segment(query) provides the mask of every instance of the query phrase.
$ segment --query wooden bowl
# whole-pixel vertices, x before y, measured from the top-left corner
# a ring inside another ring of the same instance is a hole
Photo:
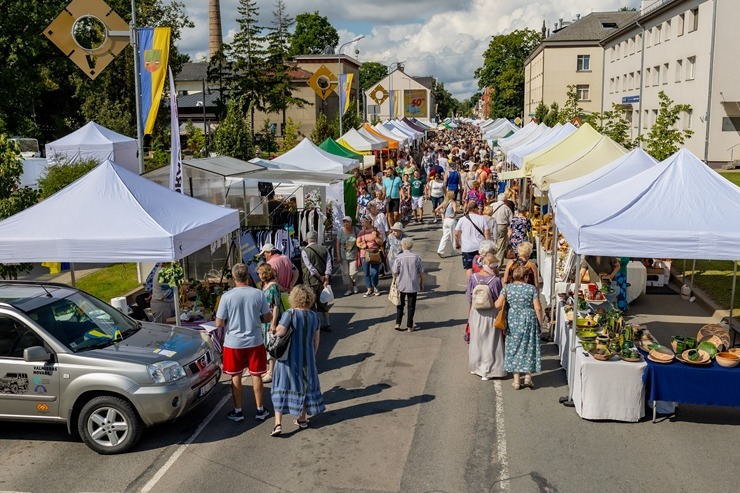
[[[729,368],[736,367],[740,362],[740,356],[732,352],[719,352],[715,357],[716,362],[721,366]]]

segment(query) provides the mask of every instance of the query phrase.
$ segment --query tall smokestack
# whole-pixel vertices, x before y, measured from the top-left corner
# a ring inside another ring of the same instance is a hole
[[[223,40],[222,39],[221,17],[220,8],[220,0],[209,0],[209,52],[211,60],[214,56],[222,47]]]

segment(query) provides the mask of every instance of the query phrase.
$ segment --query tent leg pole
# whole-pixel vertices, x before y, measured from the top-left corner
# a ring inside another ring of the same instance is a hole
[[[737,271],[737,261],[733,261],[733,279],[731,293],[730,304],[730,308],[728,320],[729,328],[733,335],[732,342],[732,346],[735,347],[736,332],[733,328],[733,320],[734,302],[736,289]]]
[[[574,370],[576,348],[575,343],[576,334],[575,334],[578,315],[578,305],[579,301],[578,294],[578,268],[581,258],[580,254],[577,254],[575,259],[576,263],[576,286],[574,289],[573,319],[570,330],[567,332],[568,336],[567,340],[569,348],[568,351],[568,397],[560,397],[560,403],[568,407],[574,407],[573,394]]]
[[[72,287],[76,287],[76,281],[75,272],[74,263],[70,263],[70,274],[71,280],[70,282]]]
[[[175,315],[175,326],[181,326],[181,310],[180,301],[181,289],[181,285],[175,285],[175,291],[173,295]],[[174,260],[173,263],[180,263],[180,260]]]
[[[696,259],[694,259],[692,263],[692,272],[690,282],[690,286],[693,291],[694,276],[696,268]]]

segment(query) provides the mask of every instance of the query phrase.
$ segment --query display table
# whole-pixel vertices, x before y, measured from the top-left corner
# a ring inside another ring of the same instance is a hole
[[[562,368],[567,370],[569,357],[570,337],[572,333],[569,328],[569,324],[566,317],[565,306],[562,301],[558,300],[557,307],[557,319],[554,331],[554,341],[558,347],[559,359]]]
[[[644,380],[646,386],[647,398],[650,402],[661,401],[669,401],[681,403],[703,405],[740,407],[740,368],[725,368],[720,366],[714,361],[708,366],[692,366],[676,361],[669,364],[660,364],[647,360],[648,365]],[[655,407],[653,413],[653,422],[656,417]]]
[[[643,381],[647,368],[646,362],[626,362],[616,358],[606,361],[598,361],[586,352],[579,345],[574,355],[574,366],[573,399],[576,411],[581,418],[592,420],[609,420],[629,422],[638,422],[645,414],[645,387]]]

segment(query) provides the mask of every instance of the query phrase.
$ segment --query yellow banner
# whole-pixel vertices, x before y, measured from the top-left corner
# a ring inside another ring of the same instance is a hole
[[[422,89],[420,90],[404,90],[404,116],[409,117],[427,116],[427,91]]]

